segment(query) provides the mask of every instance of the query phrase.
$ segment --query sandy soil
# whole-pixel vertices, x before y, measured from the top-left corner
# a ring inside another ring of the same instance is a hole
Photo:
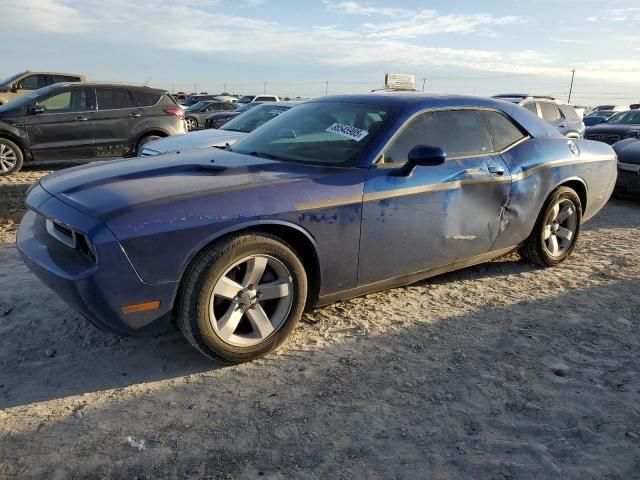
[[[614,200],[585,228],[574,256],[559,268],[539,270],[522,263],[516,255],[417,284],[337,304],[308,313],[290,341],[278,353],[250,364],[220,368],[198,355],[175,331],[151,339],[122,339],[96,331],[36,280],[23,265],[13,245],[14,229],[3,226],[0,256],[0,479],[11,478],[314,478],[640,479],[640,240],[640,202]],[[0,180],[3,225],[9,225],[8,216],[20,216],[21,193],[41,172],[26,172],[9,181]]]

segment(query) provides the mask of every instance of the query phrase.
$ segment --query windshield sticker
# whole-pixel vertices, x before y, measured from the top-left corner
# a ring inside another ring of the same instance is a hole
[[[362,130],[351,126],[335,123],[329,127],[324,131],[328,132],[333,133],[352,139],[359,142],[368,135],[369,131]]]

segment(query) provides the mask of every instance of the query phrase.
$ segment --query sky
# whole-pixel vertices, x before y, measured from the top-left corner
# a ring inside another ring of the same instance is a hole
[[[363,92],[383,86],[385,72],[416,75],[416,88],[431,92],[485,95],[509,92],[552,94],[566,101],[575,68],[572,103],[582,105],[640,103],[640,3],[636,0],[462,0],[458,1],[374,0],[35,0],[26,2],[0,1],[4,42],[0,42],[0,78],[26,69],[84,73],[92,80],[147,84],[175,91],[197,92],[268,93],[290,96],[303,96]]]

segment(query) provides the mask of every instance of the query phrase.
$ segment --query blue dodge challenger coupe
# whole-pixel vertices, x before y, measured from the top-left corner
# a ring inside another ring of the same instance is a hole
[[[174,322],[198,351],[223,363],[252,360],[276,348],[292,331],[305,308],[410,283],[438,274],[484,262],[518,248],[525,260],[547,268],[566,260],[576,245],[581,223],[594,216],[608,201],[616,180],[616,155],[606,143],[567,138],[526,109],[505,101],[472,97],[390,93],[329,97],[313,100],[284,113],[225,150],[216,148],[82,166],[48,175],[31,188],[26,201],[29,209],[20,226],[17,243],[25,263],[42,281],[98,327],[124,334],[154,333]]]

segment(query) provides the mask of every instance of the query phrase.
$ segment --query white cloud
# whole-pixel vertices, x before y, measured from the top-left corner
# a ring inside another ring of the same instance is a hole
[[[434,33],[433,26],[426,30],[413,17],[389,22],[380,30],[374,30],[371,24],[352,30],[331,26],[302,27],[261,20],[246,16],[215,13],[218,9],[207,8],[218,0],[192,0],[179,4],[173,0],[139,0],[135,3],[125,0],[84,0],[81,5],[71,0],[30,0],[30,14],[25,14],[24,8],[3,8],[3,29],[26,29],[50,34],[76,36],[78,41],[99,39],[105,43],[197,53],[207,55],[234,54],[239,62],[250,62],[257,57],[263,60],[286,58],[293,61],[343,66],[380,66],[422,71],[445,68],[469,69],[494,74],[519,74],[565,78],[569,73],[571,65],[558,66],[554,55],[531,50],[500,51],[475,48],[460,49],[437,47],[414,43],[413,37]],[[619,82],[640,83],[640,70],[633,61],[610,59],[575,65],[581,76]],[[441,15],[434,11],[423,11],[420,17],[425,24],[427,18],[447,19],[438,28],[443,31],[465,33],[487,26],[515,22],[517,17],[494,17],[490,15]],[[399,34],[401,28],[407,28],[408,34]]]
[[[549,40],[556,42],[562,43],[579,44],[583,44],[590,43],[584,40],[573,39],[554,37],[549,37]]]
[[[411,38],[442,33],[459,33],[466,34],[476,32],[480,29],[487,27],[498,26],[524,22],[523,18],[516,16],[508,16],[498,17],[488,14],[441,14],[434,10],[423,10],[416,13],[409,18],[397,21],[384,23],[367,23],[363,26],[370,36],[384,38]]]
[[[321,0],[330,10],[340,14],[349,15],[363,16],[380,15],[390,17],[409,17],[413,12],[409,10],[400,8],[374,7],[354,1],[341,1]]]

